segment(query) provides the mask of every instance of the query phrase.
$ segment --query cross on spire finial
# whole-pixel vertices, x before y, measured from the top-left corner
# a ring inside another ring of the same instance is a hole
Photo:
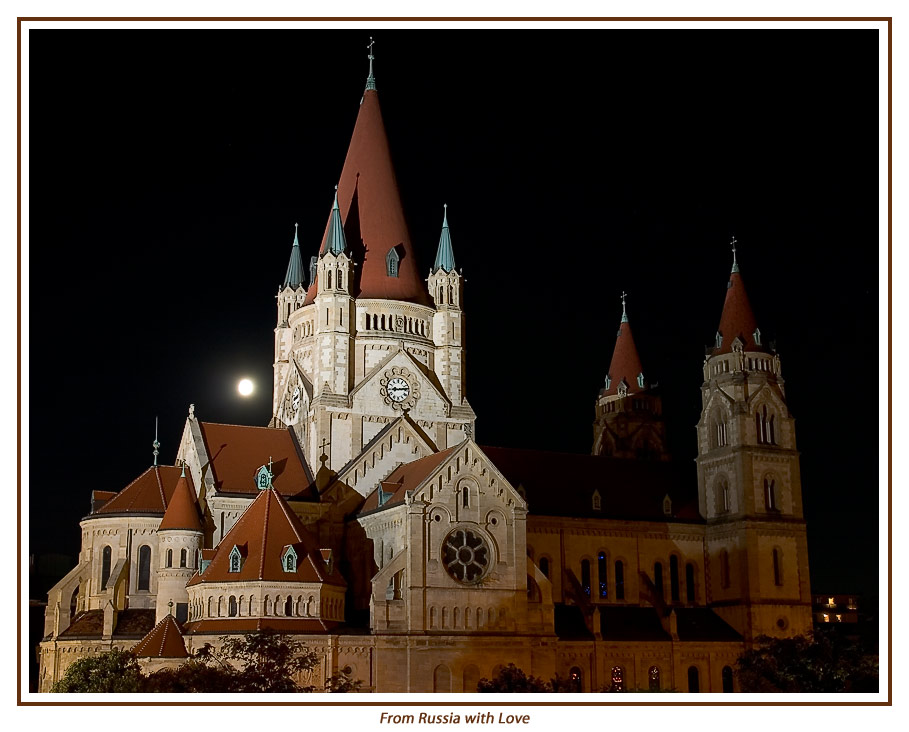
[[[627,293],[623,290],[620,296],[622,302],[623,310],[621,322],[628,322],[626,310],[626,301]]]
[[[159,451],[160,444],[158,440],[158,417],[156,416],[155,438],[152,444],[153,446],[153,466],[157,466],[157,462]]]
[[[370,41],[367,47],[369,51],[368,57],[369,59],[369,73],[366,85],[366,90],[375,90],[376,86],[373,68],[374,53],[373,52],[374,41],[373,37],[370,37]]]
[[[331,444],[327,439],[323,438],[320,445],[321,451],[320,461],[323,465],[328,461],[328,457],[325,450],[326,447]]]
[[[733,263],[732,272],[734,273],[739,271],[736,254],[738,249],[736,248],[737,240],[733,234],[731,241],[731,245],[733,256]]]

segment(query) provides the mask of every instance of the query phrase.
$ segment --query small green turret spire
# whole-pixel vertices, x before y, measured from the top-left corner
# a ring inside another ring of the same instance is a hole
[[[734,273],[739,273],[739,268],[737,263],[736,252],[736,245],[737,241],[733,235],[731,242],[732,251],[733,255],[733,264],[731,272]]]
[[[341,218],[337,193],[338,187],[335,185],[335,196],[325,243],[323,247],[323,253],[330,253],[338,255],[344,252],[347,248],[346,239]]]
[[[303,270],[302,261],[298,239],[298,224],[295,223],[295,234],[289,263],[284,283],[284,287],[290,287],[295,289],[302,285],[303,277]]]
[[[444,204],[443,225],[434,266],[433,271],[443,270],[446,272],[452,272],[455,268],[455,263],[447,218],[447,204]]]
[[[369,72],[366,84],[366,90],[376,90],[376,83],[373,70],[373,65],[374,55],[372,49],[373,49],[374,41],[372,37],[370,37],[370,42],[367,47],[369,50]]]

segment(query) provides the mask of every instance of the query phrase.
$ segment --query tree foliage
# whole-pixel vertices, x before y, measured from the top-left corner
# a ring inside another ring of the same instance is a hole
[[[858,643],[831,628],[827,630],[816,630],[807,636],[778,639],[763,636],[757,639],[757,647],[744,653],[737,661],[737,671],[742,692],[784,692],[807,693],[842,692],[878,692],[878,657],[869,653]]]
[[[136,659],[129,651],[113,650],[109,652],[79,659],[68,667],[63,677],[52,686],[51,693],[133,693],[142,691],[142,675]]]
[[[477,688],[478,693],[550,693],[554,692],[553,682],[547,682],[533,676],[529,676],[515,664],[511,663],[501,669],[493,679],[482,678],[478,683]]]

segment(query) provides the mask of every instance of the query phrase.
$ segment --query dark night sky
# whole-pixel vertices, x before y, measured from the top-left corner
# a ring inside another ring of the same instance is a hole
[[[629,292],[628,309],[647,378],[661,382],[674,456],[693,465],[704,347],[716,333],[731,261],[728,241],[736,235],[743,276],[762,331],[777,341],[800,447],[813,588],[877,594],[876,551],[856,552],[877,547],[878,238],[877,35],[875,31],[410,31],[375,32],[378,88],[413,241],[427,271],[438,240],[443,203],[448,202],[455,255],[466,279],[468,397],[478,415],[477,438],[483,444],[588,452],[594,401],[606,373],[621,312],[619,292]],[[365,81],[367,31],[37,31],[30,34],[30,417],[31,506],[28,550],[75,555],[91,489],[119,490],[150,465],[155,415],[159,416],[163,461],[172,463],[189,402],[203,420],[265,425],[270,417],[275,291],[284,276],[296,221],[306,260],[319,245]],[[257,380],[257,397],[237,398],[235,384],[245,374]],[[842,410],[861,417],[846,433]]]

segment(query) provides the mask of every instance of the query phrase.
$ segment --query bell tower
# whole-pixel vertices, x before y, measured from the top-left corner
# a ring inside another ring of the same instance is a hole
[[[647,382],[633,337],[626,309],[626,292],[621,295],[623,310],[612,359],[605,382],[596,402],[592,454],[619,458],[660,461],[669,459],[666,443],[665,425],[662,418],[662,402],[655,386]]]
[[[798,452],[796,448],[794,419],[787,406],[780,356],[767,344],[756,322],[738,266],[733,238],[733,265],[718,331],[703,364],[702,411],[697,427],[698,451],[697,464],[700,514],[706,519],[707,603],[750,642],[759,635],[790,636],[806,632],[811,626],[811,613],[806,531],[803,513]]]

